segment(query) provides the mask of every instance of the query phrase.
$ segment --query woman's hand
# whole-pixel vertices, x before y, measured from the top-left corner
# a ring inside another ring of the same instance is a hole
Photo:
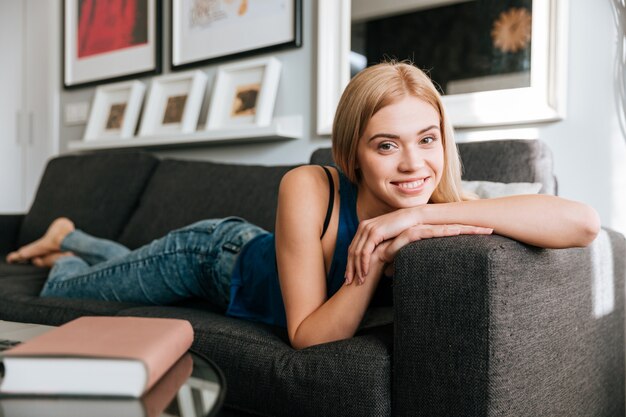
[[[348,250],[348,257],[345,276],[347,285],[352,283],[355,278],[361,280],[368,274],[370,258],[377,246],[384,242],[392,239],[411,227],[420,223],[419,218],[419,206],[413,208],[401,209],[376,217],[361,222]]]
[[[409,243],[424,239],[440,237],[455,236],[465,234],[469,235],[488,234],[492,233],[493,229],[489,228],[458,224],[430,225],[432,224],[419,224],[407,228],[402,231],[393,238],[384,241],[372,246],[371,242],[376,240],[361,240],[355,242],[358,235],[358,231],[350,247],[346,272],[346,284],[350,285],[355,278],[359,284],[363,283],[365,277],[368,273],[371,255],[375,252],[380,261],[388,264],[392,262],[400,249]],[[356,244],[361,250],[352,252],[352,246]],[[380,236],[374,231],[370,231],[370,235],[375,236]],[[373,248],[371,251],[367,252],[362,248]]]

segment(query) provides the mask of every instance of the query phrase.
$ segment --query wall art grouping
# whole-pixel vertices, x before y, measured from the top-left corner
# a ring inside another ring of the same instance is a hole
[[[133,78],[146,75],[154,75],[162,73],[162,0],[63,0],[64,35],[63,86],[68,89]],[[260,1],[238,0],[170,0],[170,67],[175,70],[232,59],[286,47],[300,47],[302,40],[302,0],[268,0]]]
[[[88,141],[96,141],[112,139],[131,139],[134,135],[141,115],[141,122],[138,132],[138,137],[149,137],[187,134],[195,132],[209,79],[204,71],[192,70],[153,77],[144,105],[145,83],[135,80],[97,86],[83,140]],[[248,60],[219,66],[210,96],[210,100],[204,130],[213,130],[267,126],[271,121],[280,77],[281,65],[280,61],[273,57]]]

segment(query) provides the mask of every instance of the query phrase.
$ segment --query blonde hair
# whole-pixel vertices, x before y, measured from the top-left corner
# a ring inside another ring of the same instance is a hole
[[[384,107],[394,103],[407,96],[413,96],[427,102],[439,113],[441,134],[444,151],[444,168],[441,180],[429,200],[434,203],[455,202],[474,198],[464,193],[461,187],[461,165],[451,124],[446,114],[439,94],[429,77],[417,67],[405,62],[390,61],[381,63],[367,68],[356,75],[347,86],[340,99],[333,123],[332,136],[332,151],[334,160],[342,172],[354,183],[360,182],[360,174],[357,168],[357,147],[369,121],[375,113]]]

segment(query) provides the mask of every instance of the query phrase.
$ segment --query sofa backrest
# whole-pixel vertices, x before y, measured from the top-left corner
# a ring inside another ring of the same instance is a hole
[[[542,183],[541,193],[557,195],[557,183],[553,173],[552,153],[544,142],[537,140],[511,140],[501,140],[459,143],[458,147],[463,167],[463,179],[470,181],[488,181],[508,183],[515,182],[535,182]],[[311,164],[332,164],[332,157],[330,148],[323,148],[315,151],[311,157]]]
[[[92,235],[109,239],[117,239],[135,209],[148,180],[158,163],[158,159],[148,153],[134,152],[113,152],[70,155],[57,157],[49,161],[43,175],[33,203],[22,223],[17,244],[21,246],[42,236],[52,221],[57,217],[66,216],[73,220],[79,228]]]
[[[234,164],[226,164],[203,161],[191,161],[163,159],[154,172],[142,196],[138,206],[120,237],[119,241],[128,247],[135,248],[164,235],[170,231],[203,219],[218,218],[229,216],[239,216],[270,231],[274,231],[274,225],[279,184],[282,177],[292,166],[258,166]]]
[[[95,236],[117,240],[131,248],[136,248],[173,230],[203,219],[240,216],[270,231],[274,230],[278,187],[282,176],[294,166],[260,166],[168,159],[160,160],[149,153],[108,151],[96,153],[60,156],[50,161],[43,176],[32,207],[24,219],[17,243],[23,245],[40,237],[54,218],[62,216],[70,217],[79,228]],[[464,169],[463,179],[504,182],[539,182],[543,184],[542,193],[556,194],[557,187],[552,168],[552,155],[544,142],[533,140],[502,140],[496,141],[462,143],[458,145]],[[330,149],[325,147],[314,152],[311,157],[312,164],[330,164],[332,160]]]

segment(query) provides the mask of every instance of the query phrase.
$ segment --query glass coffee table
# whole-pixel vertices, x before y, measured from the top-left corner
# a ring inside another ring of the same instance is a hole
[[[83,397],[0,396],[0,416],[7,417],[28,415],[33,417],[44,416],[81,416],[152,417],[212,417],[217,416],[222,406],[226,389],[225,379],[220,369],[211,361],[202,355],[191,351],[181,358],[159,381],[153,388],[138,399],[119,398]],[[47,331],[53,327],[39,325],[0,321],[0,340],[24,341]]]

